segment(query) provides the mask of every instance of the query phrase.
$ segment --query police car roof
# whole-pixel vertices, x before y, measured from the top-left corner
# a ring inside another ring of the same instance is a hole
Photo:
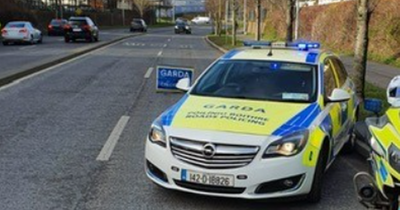
[[[317,64],[319,56],[322,52],[318,49],[313,49],[304,51],[295,49],[287,48],[272,48],[272,55],[269,56],[271,49],[269,48],[253,49],[255,48],[241,48],[230,51],[223,56],[222,59],[227,60],[253,60],[276,61],[301,63]]]

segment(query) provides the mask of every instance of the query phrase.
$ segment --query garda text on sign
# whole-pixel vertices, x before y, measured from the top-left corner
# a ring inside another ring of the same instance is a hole
[[[176,85],[180,79],[187,78],[189,78],[191,82],[193,81],[193,77],[194,69],[192,68],[172,67],[166,66],[158,66],[157,69],[157,84],[156,82],[157,87],[156,87],[158,91],[167,91],[176,92],[177,90]]]

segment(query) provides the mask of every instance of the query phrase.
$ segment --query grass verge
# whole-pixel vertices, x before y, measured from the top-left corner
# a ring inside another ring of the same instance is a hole
[[[236,44],[234,47],[232,44],[232,38],[231,36],[221,35],[223,36],[213,35],[209,35],[208,37],[210,41],[211,41],[219,46],[224,48],[228,50],[235,49],[233,48],[243,47],[243,43],[242,41],[238,39]]]

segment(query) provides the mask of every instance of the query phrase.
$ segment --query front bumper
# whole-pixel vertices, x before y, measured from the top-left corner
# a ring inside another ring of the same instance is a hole
[[[311,167],[307,167],[302,164],[302,160],[303,154],[301,153],[296,156],[288,158],[280,158],[262,159],[262,154],[265,148],[261,147],[262,148],[252,162],[244,167],[228,169],[209,169],[192,165],[175,158],[171,151],[169,143],[166,148],[152,143],[147,138],[146,142],[145,155],[146,160],[145,169],[147,175],[152,181],[161,186],[170,189],[192,193],[211,196],[251,199],[262,199],[288,197],[304,195],[310,192],[315,168]],[[233,175],[235,178],[234,187],[214,187],[205,185],[189,183],[181,180],[181,170],[189,170],[204,173]],[[295,182],[293,186],[284,190],[279,190],[279,183],[289,179]],[[245,176],[247,179],[237,179]]]

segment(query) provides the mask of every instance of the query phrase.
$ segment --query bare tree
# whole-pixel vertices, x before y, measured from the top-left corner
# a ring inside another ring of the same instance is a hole
[[[130,0],[133,1],[133,2],[137,9],[140,15],[140,17],[143,17],[144,13],[148,10],[151,5],[152,1],[148,0]]]
[[[378,4],[379,0],[357,0],[357,31],[355,47],[355,52],[353,65],[353,69],[355,73],[354,78],[354,83],[355,81],[357,95],[360,99],[364,99],[365,79],[366,75],[367,59],[369,40],[368,35],[369,37],[369,24],[371,15]]]
[[[215,34],[221,36],[222,26],[222,22],[223,12],[225,0],[206,0],[205,3],[206,10],[211,16],[211,17],[215,23],[214,25],[216,26]]]

